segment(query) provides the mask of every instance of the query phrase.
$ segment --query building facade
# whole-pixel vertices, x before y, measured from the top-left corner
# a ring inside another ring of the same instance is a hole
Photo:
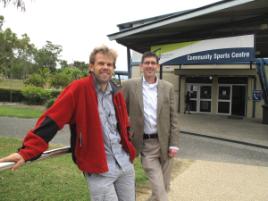
[[[262,98],[262,87],[256,69],[256,58],[264,58],[268,57],[268,1],[264,0],[225,0],[203,7],[130,22],[118,25],[120,31],[108,36],[111,40],[115,40],[119,43],[127,47],[128,51],[129,70],[133,78],[140,75],[138,64],[140,60],[138,53],[142,53],[149,50],[157,53],[160,57],[161,70],[158,76],[169,81],[175,86],[177,98],[178,111],[183,113],[185,106],[185,95],[188,90],[191,94],[190,103],[190,108],[193,113],[202,113],[254,118],[262,118],[264,102]]]
[[[192,113],[196,113],[213,114],[253,118],[262,118],[262,111],[263,99],[254,97],[255,92],[262,92],[261,87],[255,64],[220,64],[216,65],[162,65],[163,73],[162,78],[170,82],[174,85],[176,96],[176,100],[178,112],[183,112],[185,107],[185,96],[187,91],[190,91],[191,96],[190,107]],[[140,55],[134,52],[132,55],[133,60],[132,77],[140,77],[142,74],[138,65]]]

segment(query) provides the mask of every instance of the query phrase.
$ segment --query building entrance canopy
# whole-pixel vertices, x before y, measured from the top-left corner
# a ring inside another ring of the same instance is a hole
[[[219,2],[195,9],[177,12],[164,15],[121,24],[118,25],[120,31],[108,36],[111,40],[115,40],[119,43],[129,48],[142,53],[149,50],[152,46],[157,45],[194,41],[234,36],[254,34],[255,36],[256,57],[268,57],[268,0],[225,0]]]

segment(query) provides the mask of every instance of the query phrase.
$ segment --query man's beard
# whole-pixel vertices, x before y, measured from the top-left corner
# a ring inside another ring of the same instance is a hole
[[[100,76],[95,75],[93,71],[92,74],[97,82],[97,83],[102,84],[110,83],[108,82],[112,79],[111,78],[110,76],[108,80],[103,80],[98,77]]]

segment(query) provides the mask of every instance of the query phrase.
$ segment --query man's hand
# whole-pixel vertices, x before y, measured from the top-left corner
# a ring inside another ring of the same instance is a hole
[[[17,153],[12,153],[14,154],[11,154],[5,157],[0,159],[0,162],[13,162],[16,164],[10,169],[13,171],[17,169],[23,165],[24,163],[25,165],[25,161],[24,159],[21,155]]]
[[[168,153],[169,157],[171,157],[171,158],[176,156],[178,149],[173,148],[169,148],[169,152]]]

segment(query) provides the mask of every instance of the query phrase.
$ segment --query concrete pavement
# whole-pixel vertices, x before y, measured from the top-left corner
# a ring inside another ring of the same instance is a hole
[[[193,161],[186,171],[174,178],[171,184],[172,185],[172,189],[169,195],[171,201],[267,201],[268,197],[268,167],[254,166],[216,162],[204,161]]]
[[[174,161],[174,166],[171,185],[171,190],[169,193],[169,200],[172,201],[268,201],[268,167],[229,163],[197,160],[180,160],[179,158]],[[212,138],[220,139],[237,143],[245,144],[263,149],[268,149],[268,125],[261,124],[261,120],[251,119],[232,119],[227,117],[211,115],[190,114],[179,114],[179,119],[182,133]],[[150,190],[139,192],[137,200],[140,201],[146,201],[150,195]]]
[[[253,146],[257,146],[265,148],[268,148],[268,124],[262,124],[260,119],[252,119],[248,118],[240,119],[232,118],[225,116],[216,115],[200,114],[179,114],[179,123],[180,121],[181,132],[188,134],[198,135],[206,137],[210,137],[244,144],[248,144]]]
[[[220,162],[204,161],[197,160],[193,161],[182,160],[176,159],[172,177],[171,186],[171,190],[169,193],[169,201],[268,201],[268,167],[258,166],[254,166],[239,164],[224,163]],[[150,194],[149,190],[138,193],[137,201],[145,201],[149,198]]]
[[[25,136],[28,131],[33,128],[37,120],[38,119],[27,119],[11,117],[0,117],[0,128],[1,128],[0,132],[0,136],[11,137],[13,137],[21,139]],[[63,129],[59,131],[55,137],[51,142],[51,143],[69,145],[70,141],[69,139],[70,135],[70,134],[68,126],[67,124]]]

